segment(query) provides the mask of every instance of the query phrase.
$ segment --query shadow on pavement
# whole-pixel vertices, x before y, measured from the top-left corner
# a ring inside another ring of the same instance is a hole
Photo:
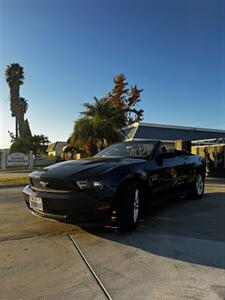
[[[225,193],[219,192],[207,193],[201,200],[193,201],[186,199],[174,200],[150,210],[139,223],[137,231],[129,233],[120,233],[114,229],[105,229],[98,227],[84,228],[90,233],[108,240],[138,248],[156,255],[201,265],[225,269]]]

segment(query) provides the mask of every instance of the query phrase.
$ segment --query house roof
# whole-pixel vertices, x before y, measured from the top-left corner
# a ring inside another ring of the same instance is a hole
[[[51,152],[56,150],[56,147],[62,147],[62,148],[68,143],[64,142],[57,141],[57,142],[49,144],[47,150],[47,152]]]

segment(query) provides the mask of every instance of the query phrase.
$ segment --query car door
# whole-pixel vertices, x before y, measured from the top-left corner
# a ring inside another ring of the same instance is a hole
[[[153,198],[152,201],[157,202],[167,198],[171,197],[176,194],[178,190],[179,174],[179,167],[181,162],[176,156],[174,151],[168,151],[164,144],[161,144],[155,156],[151,162],[150,167],[148,171],[148,176],[149,184],[151,188]]]
[[[185,155],[181,155],[176,151],[175,150],[176,156],[176,163],[175,167],[177,172],[177,178],[176,182],[175,191],[173,191],[177,194],[181,194],[185,191],[188,177],[188,162],[184,156]]]
[[[175,151],[177,159],[178,165],[177,167],[179,176],[178,181],[178,191],[181,193],[185,192],[188,188],[193,180],[193,170],[195,165],[194,160],[192,155],[184,151],[176,150]]]
[[[183,170],[184,184],[184,189],[189,189],[191,184],[192,184],[194,177],[195,172],[194,174],[195,163],[194,156],[187,154],[182,155],[184,162]]]

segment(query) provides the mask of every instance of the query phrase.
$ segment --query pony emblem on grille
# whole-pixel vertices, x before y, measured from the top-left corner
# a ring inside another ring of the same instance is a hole
[[[48,182],[43,181],[39,181],[41,182],[39,183],[42,188],[46,188],[48,184]]]

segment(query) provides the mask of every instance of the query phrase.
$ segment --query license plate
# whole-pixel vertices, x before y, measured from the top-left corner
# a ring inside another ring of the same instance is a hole
[[[30,208],[37,210],[43,211],[43,206],[42,199],[38,197],[36,197],[30,196],[29,198],[29,202]]]

